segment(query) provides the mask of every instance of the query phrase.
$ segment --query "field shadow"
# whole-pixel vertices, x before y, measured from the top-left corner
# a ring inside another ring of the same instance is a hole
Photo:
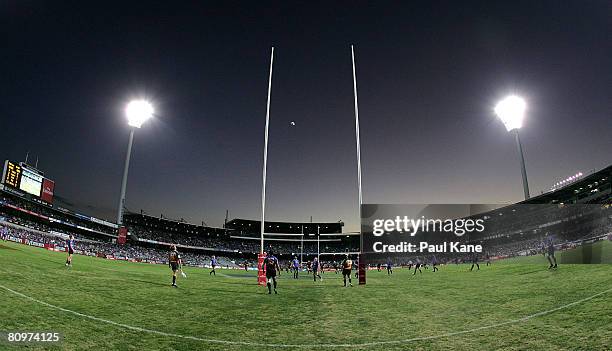
[[[162,286],[164,287],[169,285],[167,284],[156,282],[149,281],[136,279],[130,279],[130,281],[138,282],[147,284],[152,285],[158,286]]]
[[[234,285],[245,286],[250,285],[249,282],[243,281],[236,281],[232,282],[226,281],[218,281],[214,283],[219,284]],[[253,279],[254,284],[252,285],[256,285],[256,281],[254,280]]]
[[[236,290],[224,289],[212,288],[210,289],[201,289],[201,291],[207,291],[215,293],[220,292],[235,294],[242,294],[249,295],[253,295],[253,292]]]

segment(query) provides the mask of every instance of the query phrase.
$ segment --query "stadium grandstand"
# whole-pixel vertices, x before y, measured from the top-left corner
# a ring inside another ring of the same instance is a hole
[[[612,165],[601,170],[585,176],[565,186],[560,187],[540,195],[521,202],[527,204],[608,204],[612,202]]]
[[[481,244],[485,252],[483,256],[494,260],[542,253],[544,249],[544,239],[547,234],[554,235],[557,249],[564,250],[610,238],[612,233],[612,165],[597,172],[587,175],[564,186],[521,202],[484,211],[475,210],[472,215],[463,219],[480,219],[484,220],[486,230],[481,233],[471,233],[459,238],[464,244]],[[397,265],[405,265],[416,259],[428,260],[417,255],[402,254],[385,257],[384,261],[391,259]],[[437,259],[443,262],[462,262],[472,260],[469,256],[446,253],[438,255]],[[428,236],[427,241],[434,244],[458,239],[444,232],[437,232]],[[597,263],[597,258],[590,255],[584,255],[590,260],[580,263]]]
[[[0,221],[2,238],[63,252],[66,238],[71,234],[77,239],[77,253],[108,258],[155,263],[167,263],[168,245],[176,244],[184,255],[185,264],[206,267],[211,256],[216,254],[222,267],[256,269],[257,255],[260,249],[260,220],[234,219],[227,221],[223,228],[192,224],[185,221],[152,216],[141,213],[125,213],[124,220],[128,233],[127,243],[121,245],[117,243],[117,224],[105,220],[70,210],[57,204],[44,202],[3,184],[0,190]],[[469,243],[481,243],[492,259],[536,254],[540,252],[542,236],[546,232],[554,232],[558,237],[557,246],[561,249],[572,247],[604,238],[612,232],[612,165],[557,189],[518,203],[475,214],[471,217],[486,219],[489,230],[478,235],[467,235],[462,239]],[[344,222],[271,222],[265,222],[265,250],[273,250],[284,263],[298,255],[302,263],[320,255],[322,261],[334,261],[345,253],[359,253],[359,233],[343,233]],[[393,258],[397,265],[408,264],[409,257]],[[449,256],[438,259],[451,262],[460,258]],[[442,234],[438,240],[446,240]]]

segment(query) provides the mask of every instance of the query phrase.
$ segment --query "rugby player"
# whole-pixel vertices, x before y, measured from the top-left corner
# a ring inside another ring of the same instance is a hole
[[[437,267],[438,264],[437,259],[435,255],[432,256],[432,259],[431,263],[432,261],[433,272],[435,272],[439,270]]]
[[[348,279],[349,284],[352,288],[352,285],[351,276],[353,263],[350,259],[348,254],[347,254],[342,262],[342,272],[344,284],[344,287],[348,286],[347,285],[347,277]]]
[[[272,283],[274,288],[274,293],[277,294],[277,281],[276,279],[277,271],[280,276],[280,267],[278,261],[278,259],[274,256],[272,251],[270,251],[264,260],[263,263],[265,270],[269,294],[271,294],[272,288]]]
[[[392,266],[392,262],[390,258],[388,258],[387,263],[387,267],[386,265],[388,275],[394,274],[393,273]]]
[[[74,252],[74,238],[71,234],[66,242],[67,254],[66,264],[65,265],[70,268],[72,267],[72,259]]]
[[[300,264],[298,258],[297,260],[297,256],[295,256],[292,262],[293,276],[294,279],[298,279],[298,275]]]
[[[178,287],[176,284],[177,270],[178,272],[181,268],[182,262],[180,255],[177,250],[176,245],[172,245],[171,248],[172,249],[169,254],[169,267],[171,268],[172,272],[172,287]]]
[[[216,276],[216,272],[215,269],[217,265],[217,260],[215,256],[213,255],[211,259],[210,264],[212,268],[212,269],[209,273],[210,276],[212,274]]]
[[[473,253],[471,258],[472,264],[470,271],[472,271],[474,267],[475,264],[476,266],[478,271],[480,269],[478,261],[478,255],[475,253]]]
[[[415,260],[414,268],[414,272],[413,275],[416,275],[417,269],[422,275],[422,271],[421,269],[422,265],[421,260],[417,257]]]
[[[320,274],[319,273],[321,267],[317,257],[315,257],[312,263],[312,269],[314,282],[316,282],[318,276],[319,280],[322,280],[322,278]]]
[[[558,268],[557,267],[557,263],[555,255],[554,241],[552,235],[549,234],[551,233],[546,233],[545,242],[547,250],[547,258],[550,264],[548,269]],[[553,264],[554,261],[554,266]]]

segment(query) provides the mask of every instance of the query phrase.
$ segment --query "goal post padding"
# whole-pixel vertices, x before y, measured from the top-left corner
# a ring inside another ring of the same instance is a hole
[[[258,285],[266,285],[266,277],[264,267],[264,260],[266,256],[266,254],[260,254],[262,253],[258,254],[258,281],[257,279]]]

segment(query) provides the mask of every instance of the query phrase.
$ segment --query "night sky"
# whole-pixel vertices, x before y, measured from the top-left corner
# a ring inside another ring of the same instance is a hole
[[[364,203],[511,203],[523,199],[519,161],[513,138],[492,112],[496,101],[510,93],[523,95],[529,106],[521,134],[532,195],[537,195],[563,177],[604,167],[612,163],[612,1],[525,1],[283,2],[275,3],[260,1],[176,2],[46,1],[5,0],[0,3],[1,63],[0,107],[1,131],[0,158],[23,161],[27,150],[47,176],[56,181],[56,193],[85,212],[114,220],[129,130],[122,110],[131,98],[146,97],[156,106],[156,117],[136,133],[126,202],[127,209],[220,226],[228,208],[231,217],[259,218],[264,128],[270,46],[276,46],[272,98],[268,174],[268,219],[292,221],[346,221],[348,230],[356,230],[358,221],[355,138],[350,45],[355,44],[360,107]]]

